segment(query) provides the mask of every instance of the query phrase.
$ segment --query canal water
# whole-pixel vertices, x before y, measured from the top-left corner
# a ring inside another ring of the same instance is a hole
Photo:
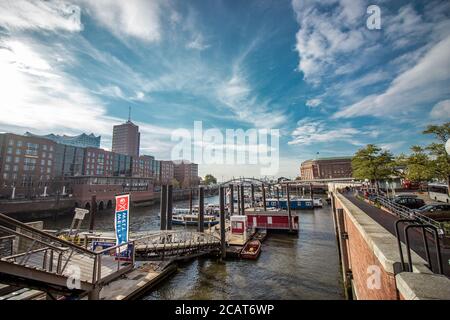
[[[178,272],[146,295],[143,299],[344,299],[339,266],[338,254],[333,227],[331,207],[325,204],[323,208],[312,210],[306,210],[300,211],[300,230],[298,236],[283,234],[269,234],[263,245],[261,254],[258,260],[228,260],[224,263],[215,259],[201,258],[179,265]],[[130,231],[159,230],[158,206],[149,207],[133,208],[130,217]],[[96,229],[107,230],[113,230],[113,211],[102,211],[97,214],[95,225]],[[44,219],[44,227],[48,229],[69,228],[72,216],[60,216],[55,220],[50,218]],[[188,201],[183,201],[174,203],[174,207],[188,207]],[[218,197],[205,198],[205,203],[218,203]],[[83,225],[86,229],[88,225],[87,218]],[[173,228],[183,228],[178,225]]]

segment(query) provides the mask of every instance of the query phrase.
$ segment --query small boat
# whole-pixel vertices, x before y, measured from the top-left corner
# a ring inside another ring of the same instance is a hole
[[[254,234],[252,238],[253,240],[257,240],[261,242],[262,243],[265,239],[267,236],[267,230],[260,230]]]
[[[323,207],[323,203],[322,198],[315,198],[314,197],[313,202],[314,207]]]
[[[261,242],[258,240],[251,240],[245,245],[241,252],[241,257],[245,259],[248,259],[255,260],[258,258],[261,251]]]
[[[174,214],[172,217],[172,224],[177,225],[197,226],[198,225],[199,215],[197,214]],[[218,221],[215,216],[211,215],[204,215],[204,221],[203,225],[206,226],[213,226],[219,223],[219,219]]]

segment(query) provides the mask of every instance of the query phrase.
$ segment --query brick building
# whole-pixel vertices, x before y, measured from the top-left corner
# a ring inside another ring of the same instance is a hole
[[[139,127],[129,120],[125,123],[120,125],[113,126],[112,148],[112,152],[113,152],[134,157],[137,159],[139,156],[140,142],[140,138]]]
[[[181,187],[185,188],[187,187],[198,186],[199,182],[198,171],[198,164],[192,163],[187,161],[183,161],[179,162],[174,160],[174,178],[179,182]]]
[[[159,180],[161,184],[169,184],[174,178],[174,163],[171,161],[160,160],[160,178]]]
[[[301,180],[329,179],[342,178],[351,178],[352,174],[351,161],[352,157],[331,157],[329,158],[319,158],[314,160],[310,160],[304,161],[301,165],[300,170],[300,174]]]
[[[37,137],[28,137],[9,133],[1,134],[0,161],[0,196],[17,198],[20,197],[29,197],[32,195],[42,195],[50,192],[49,187],[55,174],[55,155],[56,143],[48,139]]]

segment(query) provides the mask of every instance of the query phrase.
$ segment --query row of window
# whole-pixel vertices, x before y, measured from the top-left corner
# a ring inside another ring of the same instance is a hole
[[[38,159],[32,158],[25,158],[24,160],[24,164],[36,164],[37,160]],[[52,160],[49,160],[41,159],[40,164],[42,166],[46,166],[44,165],[51,166],[52,164]],[[12,162],[12,156],[6,156],[5,161],[7,165],[5,165],[5,169],[8,164]],[[20,163],[20,159],[19,157],[15,157],[14,159],[14,163],[16,164]]]
[[[8,147],[7,149],[7,153],[8,155],[12,155],[13,153],[16,155],[22,155],[22,149],[15,149],[15,152],[13,152],[13,147]],[[38,156],[38,150],[36,149],[25,149],[24,155],[34,156]],[[49,152],[48,153],[48,158],[51,159],[53,158],[53,153]],[[42,157],[45,158],[47,157],[47,153],[46,152],[42,152]]]
[[[13,146],[16,145],[16,147],[20,147],[19,148],[23,146],[23,141],[19,140],[18,139],[15,143],[14,139],[10,139],[8,143],[9,146]],[[30,149],[39,149],[39,147],[40,145],[35,143],[29,142],[28,141],[25,145]],[[42,150],[47,151],[45,150],[53,151],[53,145],[47,146],[49,145],[44,144],[42,146],[41,144]]]
[[[3,172],[3,178],[4,180],[8,180],[10,179],[14,181],[16,181],[18,177],[19,176],[15,173],[10,174],[10,173],[5,172],[4,174]],[[32,177],[23,176],[22,179],[22,186],[26,185],[25,184],[25,182],[29,183],[33,186],[33,182]],[[49,175],[41,175],[39,178],[40,181],[49,180],[51,176]]]

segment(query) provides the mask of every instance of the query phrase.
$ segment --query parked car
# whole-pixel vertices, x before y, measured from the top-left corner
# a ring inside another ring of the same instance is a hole
[[[416,196],[414,197],[409,197],[403,196],[401,197],[396,197],[394,200],[395,203],[401,205],[410,209],[418,209],[423,206],[425,205],[425,204],[424,200],[421,199]]]
[[[436,203],[432,204],[428,204],[421,207],[416,210],[418,212],[423,214],[426,213],[439,212],[446,211],[450,211],[450,204]]]

